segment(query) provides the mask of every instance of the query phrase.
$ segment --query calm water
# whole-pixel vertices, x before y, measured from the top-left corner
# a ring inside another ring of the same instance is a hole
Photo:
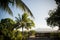
[[[29,38],[29,40],[60,40],[60,38],[52,38],[43,37],[39,38]]]

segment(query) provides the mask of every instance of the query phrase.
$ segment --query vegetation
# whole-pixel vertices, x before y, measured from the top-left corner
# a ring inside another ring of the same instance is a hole
[[[16,21],[15,21],[10,18],[1,19],[0,22],[0,40],[25,40],[31,35],[35,35],[35,31],[33,30],[28,31],[30,30],[28,29],[32,29],[30,28],[34,27],[35,24],[34,23],[32,19],[31,20],[29,16],[31,15],[32,17],[33,17],[32,13],[28,7],[27,8],[26,4],[23,4],[25,3],[21,0],[0,0],[0,8],[1,8],[6,11],[11,15],[13,15],[13,13],[9,6],[9,4],[12,4],[13,7],[15,3],[15,7],[16,6],[24,11],[23,15],[18,14],[18,17],[14,17],[16,18]],[[51,27],[54,26],[58,26],[60,31],[60,0],[55,0],[57,5],[58,5],[57,9],[51,10],[50,9],[49,16],[47,19],[47,24],[51,26]],[[50,37],[53,37],[51,38],[58,36],[56,37],[60,38],[60,33],[54,34],[56,33],[50,33]],[[21,27],[22,31],[17,30],[20,29]],[[24,31],[25,28],[27,31]],[[28,14],[29,12],[30,14],[30,15]],[[26,14],[26,12],[27,12],[27,13]]]
[[[26,39],[28,36],[28,32],[25,31],[24,33],[23,29],[26,28],[28,30],[32,28],[33,26],[34,28],[34,22],[27,16],[30,16],[26,13],[24,13],[21,18],[19,14],[18,17],[19,15],[18,19],[16,16],[16,21],[15,21],[10,18],[1,19],[0,24],[0,39],[3,40],[26,40]],[[22,32],[17,30],[17,29],[21,28],[22,28]]]
[[[25,12],[26,10],[27,13],[24,13],[21,18],[19,14],[17,15],[20,17],[17,18],[16,16],[16,21],[15,21],[10,18],[1,19],[0,22],[0,40],[22,40],[22,39],[25,40],[27,37],[28,33],[23,31],[24,28],[28,30],[32,28],[32,26],[33,28],[35,24],[34,23],[28,16],[29,16],[28,13],[32,16],[33,18],[33,15],[31,11],[30,10],[22,0],[0,0],[0,9],[1,9],[8,12],[9,14],[13,16],[13,13],[10,7],[8,6],[11,4],[13,5],[11,6],[16,6],[16,7],[21,9]],[[17,29],[21,28],[22,28],[22,32],[17,30]],[[24,35],[24,39],[23,38]],[[24,34],[23,35],[23,33],[24,33]]]
[[[2,38],[3,36],[3,40],[9,40],[7,39],[11,40],[12,32],[14,30],[14,26],[15,22],[11,19],[9,18],[5,18],[7,19],[2,19],[0,23],[0,34]]]
[[[13,6],[17,5],[15,6],[23,10],[24,11],[28,11],[26,12],[30,13],[30,14],[33,18],[32,12],[30,10],[22,0],[0,0],[0,9],[7,11],[10,15],[13,15],[13,13],[10,7],[9,8],[9,4],[13,4],[11,5]]]
[[[58,26],[60,31],[60,0],[55,0],[57,5],[58,5],[57,9],[49,11],[51,12],[48,13],[50,13],[48,18],[47,19],[47,24],[51,26]]]
[[[21,18],[20,14],[17,15],[20,17],[17,18],[16,16],[17,28],[22,28],[22,36],[24,33],[24,28],[28,30],[32,28],[32,26],[33,28],[35,24],[34,23],[28,16],[30,16],[26,13],[24,13]]]

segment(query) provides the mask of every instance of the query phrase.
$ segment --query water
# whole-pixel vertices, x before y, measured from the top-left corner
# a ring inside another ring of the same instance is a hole
[[[51,38],[45,37],[41,37],[39,38],[30,38],[27,40],[60,40],[60,38]]]

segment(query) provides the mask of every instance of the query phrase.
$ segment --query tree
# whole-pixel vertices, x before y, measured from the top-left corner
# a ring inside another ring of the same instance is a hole
[[[35,24],[34,23],[28,16],[30,16],[26,13],[25,12],[22,16],[22,17],[18,14],[19,17],[17,18],[16,16],[17,26],[18,24],[17,28],[22,28],[22,34],[24,34],[24,32],[23,28],[26,28],[27,30],[32,28],[32,26],[33,28]]]
[[[32,26],[33,28],[35,24],[34,24],[33,20],[30,19],[28,14],[26,13],[25,12],[22,16],[22,21],[24,21],[24,25],[27,30],[32,28]]]
[[[14,30],[15,21],[13,21],[13,20],[9,18],[4,18],[6,19],[1,19],[1,21],[0,26],[4,28],[1,29],[5,28],[9,30]]]
[[[60,1],[60,0],[55,0],[57,2],[55,3],[59,5]]]
[[[9,6],[9,4],[12,4],[14,6],[15,3],[16,5],[16,6],[24,10],[24,11],[28,11],[26,12],[30,13],[31,16],[33,16],[31,11],[30,10],[22,0],[0,0],[0,8],[2,8],[2,9],[7,11],[9,14],[13,15],[13,14]]]
[[[3,40],[22,40],[22,33],[20,31],[16,30],[13,29],[17,29],[16,28],[15,24],[16,25],[15,21],[13,21],[13,20],[9,18],[4,18],[6,19],[1,19],[0,26],[0,39]]]
[[[47,18],[47,24],[51,26],[51,27],[56,26],[60,27],[60,15],[59,15],[55,12],[51,12],[50,15],[51,16]],[[60,29],[60,28],[59,27],[59,29]]]
[[[5,40],[11,40],[12,32],[13,31],[15,27],[14,28],[15,22],[16,21],[11,20],[13,19],[7,18],[5,19],[1,19],[0,26],[0,36]]]
[[[19,17],[18,18],[16,17],[15,16],[16,20],[18,26],[19,24],[18,28],[21,27],[22,27],[22,30],[24,26],[26,29],[31,28],[32,25],[34,27],[35,24],[34,23],[30,18],[27,17],[30,16],[26,13],[25,12],[22,16],[22,17],[18,14]]]
[[[58,5],[57,9],[56,10],[52,10],[48,13],[50,13],[49,16],[51,16],[47,18],[47,24],[51,26],[58,26],[60,31],[60,0],[55,0],[57,5]]]
[[[22,35],[21,31],[17,30],[13,30],[11,38],[13,40],[22,40]]]

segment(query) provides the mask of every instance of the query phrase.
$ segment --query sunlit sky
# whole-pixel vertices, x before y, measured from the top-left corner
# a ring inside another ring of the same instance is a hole
[[[38,28],[47,28],[51,29],[48,25],[47,27],[46,19],[48,16],[49,9],[50,10],[52,10],[56,8],[57,6],[54,0],[23,0],[23,1],[29,8],[33,14],[35,18],[34,20],[35,22],[35,29]],[[17,13],[21,13],[19,14],[23,13],[22,10],[21,10],[17,8],[15,7],[17,6],[11,7],[13,6],[9,5],[14,14],[14,16],[13,17],[8,14],[5,14],[7,13],[1,10],[0,11],[0,19],[8,17],[13,19],[16,20],[13,18],[17,16]],[[56,29],[55,27],[54,29]],[[3,14],[3,15],[2,16],[2,14]]]

